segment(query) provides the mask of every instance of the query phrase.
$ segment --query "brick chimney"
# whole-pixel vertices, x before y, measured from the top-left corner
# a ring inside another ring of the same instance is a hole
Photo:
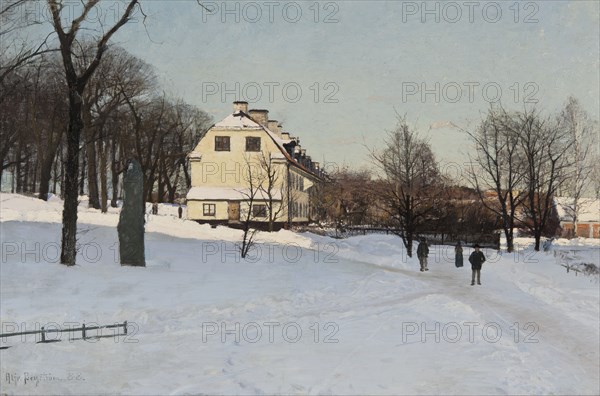
[[[267,128],[268,128],[268,110],[251,109],[249,112],[250,116],[258,123]]]
[[[281,128],[278,121],[276,120],[268,120],[268,129],[275,133],[277,136],[281,138],[282,137]]]
[[[239,112],[241,111],[247,114],[248,114],[248,102],[244,101],[237,101],[233,102],[233,112],[234,114]]]

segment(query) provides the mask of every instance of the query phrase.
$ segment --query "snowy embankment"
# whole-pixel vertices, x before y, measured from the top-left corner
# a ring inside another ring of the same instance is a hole
[[[262,233],[252,260],[241,260],[234,246],[241,233],[222,227],[213,229],[169,216],[150,216],[146,229],[147,268],[120,267],[114,255],[118,248],[116,211],[106,214],[80,207],[78,266],[67,268],[57,263],[62,205],[9,194],[0,194],[2,257],[0,272],[0,316],[2,331],[27,330],[52,323],[64,328],[69,322],[106,324],[127,321],[132,324],[127,337],[69,341],[65,332],[61,342],[38,344],[33,336],[2,340],[1,361],[0,394],[20,394],[404,394],[599,394],[599,294],[597,278],[569,275],[551,253],[535,253],[527,249],[515,254],[500,254],[487,250],[488,260],[482,271],[482,286],[470,286],[470,268],[454,268],[452,247],[432,246],[428,273],[419,272],[416,258],[409,258],[395,236],[374,235],[338,240],[284,231],[272,234]],[[591,260],[599,261],[597,245],[578,247]]]

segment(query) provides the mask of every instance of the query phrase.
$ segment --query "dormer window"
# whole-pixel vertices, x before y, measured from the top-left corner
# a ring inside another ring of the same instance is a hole
[[[259,137],[246,137],[246,151],[251,152],[259,152],[261,149],[261,138]]]

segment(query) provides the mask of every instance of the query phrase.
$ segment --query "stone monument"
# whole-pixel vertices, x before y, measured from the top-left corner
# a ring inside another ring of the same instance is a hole
[[[143,194],[143,175],[141,167],[138,161],[131,159],[128,163],[124,176],[123,187],[123,203],[119,219],[118,228],[120,259],[121,265],[138,266],[145,266],[144,237],[144,224],[145,204]]]

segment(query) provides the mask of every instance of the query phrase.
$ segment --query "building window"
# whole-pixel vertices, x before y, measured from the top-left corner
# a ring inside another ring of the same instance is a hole
[[[228,136],[215,136],[215,151],[230,151],[230,137]]]
[[[260,145],[261,147],[261,141],[260,137],[246,137],[246,151],[257,152],[261,151]]]
[[[215,216],[216,214],[216,205],[214,204],[203,204],[203,215],[206,216]]]
[[[266,205],[259,204],[257,205],[253,205],[252,208],[252,213],[253,217],[267,217],[267,209]]]

